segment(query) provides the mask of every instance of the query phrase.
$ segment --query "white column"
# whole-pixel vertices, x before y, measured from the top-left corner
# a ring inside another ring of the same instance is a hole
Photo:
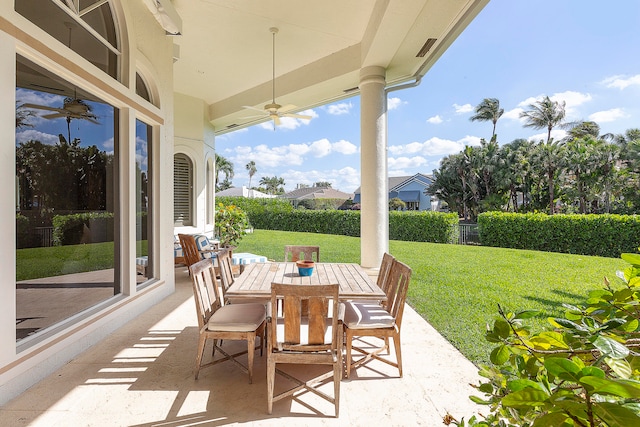
[[[388,251],[388,194],[387,163],[387,107],[385,90],[385,68],[377,66],[371,66],[362,69],[360,73],[361,115],[361,266],[368,268],[379,267],[384,252]]]

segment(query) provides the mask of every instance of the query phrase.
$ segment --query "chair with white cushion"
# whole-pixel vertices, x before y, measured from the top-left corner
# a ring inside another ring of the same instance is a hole
[[[197,380],[200,368],[212,365],[228,360],[232,361],[249,374],[249,383],[252,383],[254,354],[256,347],[255,339],[260,336],[260,345],[261,355],[264,344],[264,336],[266,313],[265,304],[224,304],[222,294],[217,284],[213,263],[207,259],[198,262],[190,266],[191,275],[198,319],[199,337],[195,371],[195,376]],[[222,340],[247,340],[247,350],[232,354],[227,353],[221,346]],[[206,344],[209,339],[213,340],[212,362],[202,364]],[[235,358],[246,353],[248,356],[248,367],[243,365]],[[219,359],[214,358],[217,349],[224,357]]]
[[[400,335],[403,314],[407,293],[412,271],[410,267],[398,260],[394,260],[383,285],[387,296],[387,301],[383,304],[372,302],[361,302],[353,301],[345,303],[345,310],[344,325],[346,349],[346,376],[349,377],[352,369],[372,359],[378,360],[398,368],[399,376],[403,377]],[[371,350],[353,344],[357,337],[377,337],[384,341],[382,345]],[[389,349],[388,341],[389,336],[393,339],[396,361],[381,355],[383,351]],[[352,361],[352,349],[365,355],[357,361]]]

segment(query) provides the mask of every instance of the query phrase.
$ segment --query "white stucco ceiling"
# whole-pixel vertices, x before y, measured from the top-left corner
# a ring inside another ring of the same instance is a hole
[[[242,107],[246,105],[261,109],[272,100],[272,36],[268,28],[277,27],[279,31],[276,37],[276,102],[282,105],[295,104],[298,111],[350,96],[357,92],[344,93],[358,86],[360,68],[374,65],[386,68],[388,84],[392,85],[413,79],[417,75],[423,75],[489,0],[332,0],[316,1],[281,0],[174,0],[173,4],[182,19],[182,34],[173,38],[180,49],[180,56],[174,65],[175,92],[203,99],[208,105],[209,118],[218,134],[262,121],[243,118],[257,113]],[[438,40],[424,58],[415,57],[429,37]]]

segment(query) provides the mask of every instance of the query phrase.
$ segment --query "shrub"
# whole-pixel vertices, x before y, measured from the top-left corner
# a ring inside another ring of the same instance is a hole
[[[554,329],[532,334],[524,324],[525,320],[538,315],[534,310],[509,313],[499,307],[499,314],[492,326],[488,326],[485,338],[496,346],[489,356],[493,366],[483,366],[479,374],[488,380],[477,387],[486,398],[470,397],[474,402],[490,406],[490,413],[482,419],[472,417],[467,424],[447,418],[448,423],[464,426],[504,427],[509,426],[595,426],[623,427],[640,424],[640,354],[636,351],[640,346],[640,254],[624,253],[621,257],[632,265],[619,274],[620,284],[613,287],[605,277],[604,288],[590,292],[583,306],[565,305],[565,317],[548,319]]]
[[[220,241],[220,246],[225,247],[232,245],[237,245],[238,243],[246,233],[249,223],[246,213],[242,209],[235,205],[224,205],[223,203],[219,203],[215,213],[215,227],[216,233]]]
[[[113,241],[114,228],[113,221],[113,214],[109,212],[89,212],[67,215],[57,215],[53,217],[53,246],[72,245],[83,243],[96,243],[109,241]]]
[[[615,258],[624,253],[633,252],[640,243],[640,217],[632,215],[593,214],[589,215],[567,214],[550,215],[539,213],[520,214],[496,212],[487,212],[479,215],[478,220],[480,239],[482,245],[508,248],[536,250],[611,257]]]

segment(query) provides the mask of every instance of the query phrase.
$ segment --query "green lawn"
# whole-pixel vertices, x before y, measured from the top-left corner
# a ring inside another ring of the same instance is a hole
[[[485,247],[390,241],[390,253],[414,269],[407,302],[474,363],[487,363],[491,347],[483,338],[485,327],[496,316],[498,303],[508,310],[540,309],[544,314],[532,321],[534,330],[539,330],[547,325],[546,316],[560,316],[563,302],[575,304],[584,300],[589,290],[601,287],[604,275],[615,282],[615,271],[626,267],[626,263],[620,259]],[[261,254],[275,260],[284,259],[284,244],[320,245],[322,261],[360,262],[360,238],[307,233],[255,230],[240,242],[237,251]]]
[[[615,271],[626,267],[626,263],[620,259],[485,247],[394,241],[390,241],[390,253],[414,269],[407,302],[474,363],[487,362],[491,347],[483,338],[485,327],[496,316],[498,303],[510,311],[526,309],[539,309],[545,314],[533,320],[535,332],[547,325],[546,317],[561,315],[563,302],[575,304],[584,300],[589,290],[601,287],[604,275],[615,281]],[[17,250],[17,280],[113,267],[113,242],[100,244]],[[273,260],[284,260],[284,244],[316,245],[321,246],[321,261],[360,262],[360,238],[342,236],[276,231],[256,230],[251,234],[246,235],[238,246],[237,252],[249,252],[264,255]]]

